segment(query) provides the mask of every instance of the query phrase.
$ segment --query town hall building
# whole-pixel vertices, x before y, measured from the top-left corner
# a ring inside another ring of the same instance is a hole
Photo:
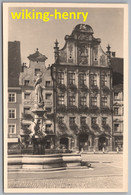
[[[103,148],[107,150],[112,150],[112,134],[113,116],[112,112],[113,108],[112,89],[112,69],[110,66],[110,49],[108,46],[106,54],[101,47],[101,39],[93,36],[94,32],[91,26],[83,24],[78,24],[74,29],[71,34],[65,36],[65,44],[63,48],[59,49],[58,45],[58,41],[55,42],[55,62],[52,66],[53,91],[54,102],[55,118],[54,125],[56,137],[56,149],[58,145],[58,147],[72,150],[81,150],[92,151],[103,150]]]

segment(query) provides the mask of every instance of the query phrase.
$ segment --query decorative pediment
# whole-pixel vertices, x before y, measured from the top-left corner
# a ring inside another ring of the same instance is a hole
[[[116,102],[112,105],[115,106],[122,106],[124,105],[117,102]]]
[[[118,119],[114,119],[113,122],[118,122],[119,123],[124,121],[119,119]]]

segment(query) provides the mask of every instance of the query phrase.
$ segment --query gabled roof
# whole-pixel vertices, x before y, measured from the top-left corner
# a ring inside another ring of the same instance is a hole
[[[33,61],[36,62],[34,61],[39,62],[46,62],[44,61],[48,58],[47,57],[39,52],[38,49],[37,49],[35,53],[28,56],[28,59],[31,61]]]

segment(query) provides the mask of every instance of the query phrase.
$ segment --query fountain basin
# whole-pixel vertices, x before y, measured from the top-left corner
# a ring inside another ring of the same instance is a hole
[[[80,166],[81,166],[81,160],[82,162],[81,155],[77,154],[52,154],[50,155],[9,155],[8,158],[8,168],[9,170],[18,169],[25,170],[40,169],[44,170],[49,169],[54,169],[60,168],[65,169],[69,167]]]

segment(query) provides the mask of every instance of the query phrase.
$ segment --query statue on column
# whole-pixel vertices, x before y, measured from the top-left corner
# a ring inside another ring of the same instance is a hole
[[[41,85],[42,81],[42,75],[41,74],[37,74],[37,78],[35,82],[35,86],[34,84],[35,88],[35,92],[37,104],[38,107],[43,107],[44,105],[43,97],[42,93],[42,89]]]

